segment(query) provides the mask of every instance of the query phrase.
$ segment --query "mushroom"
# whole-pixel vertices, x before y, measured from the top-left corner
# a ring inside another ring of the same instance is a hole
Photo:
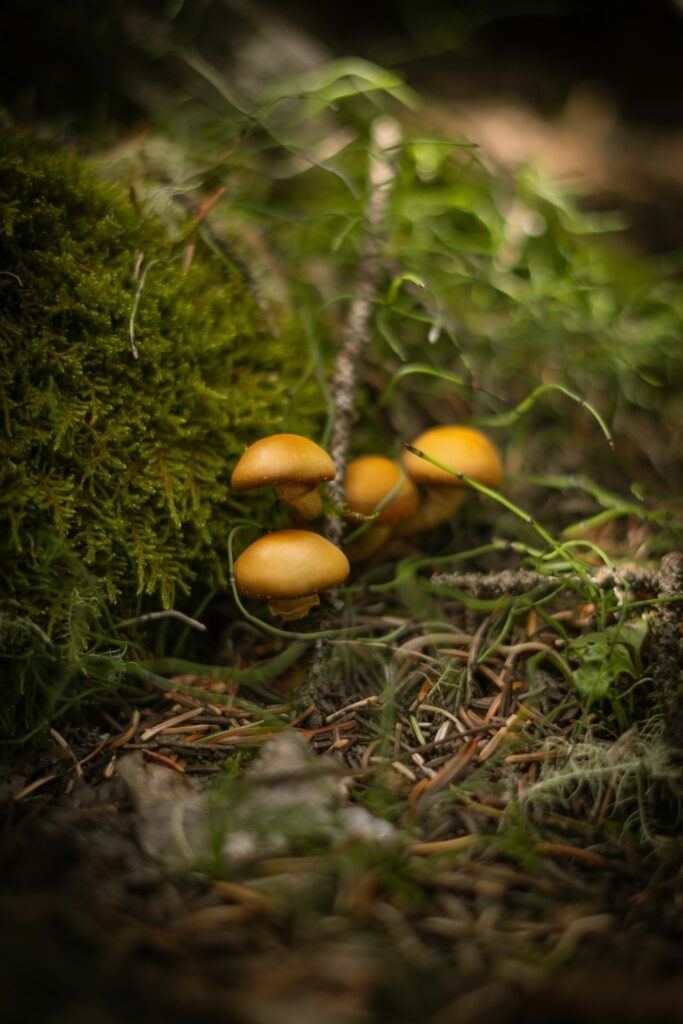
[[[501,458],[496,448],[487,437],[475,429],[461,426],[450,425],[430,428],[413,441],[413,446],[432,458],[479,483],[497,489],[502,481],[503,469]],[[426,498],[416,513],[397,527],[396,532],[405,535],[431,528],[449,519],[465,500],[468,487],[462,480],[410,452],[405,452],[403,456],[404,467],[414,481],[426,486]]]
[[[234,577],[239,592],[247,597],[267,599],[270,612],[287,620],[301,618],[314,606],[320,603],[318,594],[344,582],[350,571],[348,559],[340,549],[318,534],[304,530],[282,530],[263,536],[246,548],[234,563]]]
[[[285,433],[271,435],[257,441],[247,448],[240,458],[232,474],[231,485],[234,490],[239,492],[273,485],[279,498],[295,509],[303,519],[313,519],[321,514],[322,502],[317,487],[319,483],[333,479],[336,474],[336,468],[330,456],[316,443],[301,435]]]
[[[351,562],[357,562],[371,557],[389,538],[396,523],[414,514],[419,506],[420,498],[417,489],[412,481],[395,461],[380,455],[365,455],[351,462],[347,467],[345,483],[345,504],[351,512],[366,516],[376,513],[376,517],[359,538],[346,546],[346,552]],[[378,506],[385,502],[379,510]]]

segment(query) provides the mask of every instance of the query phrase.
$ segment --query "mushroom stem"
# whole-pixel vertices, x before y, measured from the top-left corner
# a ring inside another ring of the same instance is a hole
[[[278,616],[284,620],[289,621],[301,618],[305,616],[311,608],[317,606],[320,602],[317,594],[287,599],[283,598],[273,598],[268,601],[268,608],[271,614]]]
[[[396,524],[393,533],[398,536],[409,536],[432,528],[450,519],[461,506],[465,500],[467,493],[465,488],[442,486],[426,487],[425,499],[414,514],[408,518]]]
[[[376,522],[371,524],[365,532],[360,535],[358,539],[345,546],[345,552],[351,564],[366,560],[376,553],[389,538],[392,533],[392,525]]]
[[[302,519],[311,520],[319,517],[322,512],[322,500],[316,488],[311,489],[302,484],[280,484],[275,487],[278,497],[296,511]]]

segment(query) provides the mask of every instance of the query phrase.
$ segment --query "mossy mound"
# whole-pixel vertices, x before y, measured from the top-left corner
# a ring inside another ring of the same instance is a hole
[[[198,240],[190,262],[187,240],[171,242],[163,225],[144,214],[124,191],[98,180],[92,170],[73,156],[10,128],[0,132],[0,644],[7,671],[0,720],[6,730],[18,725],[17,708],[30,719],[37,656],[50,650],[73,660],[92,626],[104,615],[127,613],[144,594],[169,607],[198,579],[207,588],[225,581],[227,524],[236,511],[230,506],[229,473],[238,453],[261,433],[280,427],[287,390],[302,367],[298,347],[286,330],[276,340],[265,329],[260,308],[241,272]],[[134,359],[131,331],[140,357]]]

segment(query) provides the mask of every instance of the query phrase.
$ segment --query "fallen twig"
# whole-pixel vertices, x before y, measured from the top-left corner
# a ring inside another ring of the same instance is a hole
[[[334,511],[325,523],[325,536],[334,544],[339,544],[344,526],[339,510],[343,506],[345,473],[351,431],[356,418],[356,394],[359,368],[363,352],[369,345],[372,334],[372,317],[382,273],[381,250],[389,198],[396,174],[395,152],[400,140],[400,127],[394,119],[382,117],[372,123],[368,180],[368,197],[365,214],[365,232],[358,270],[355,297],[351,304],[342,336],[330,389],[333,411],[333,419],[329,447],[330,454],[338,470],[335,480],[330,483],[328,490]],[[332,648],[328,640],[320,639],[316,643],[307,681],[301,691],[301,703],[319,702],[326,678],[329,659]],[[333,627],[339,617],[342,605],[332,592],[323,599],[319,628],[323,631]]]
[[[156,621],[170,619],[178,621],[201,632],[206,632],[208,628],[204,624],[180,611],[173,609],[167,609],[147,613],[128,619],[122,621],[116,624],[117,629],[133,625],[138,625]]]
[[[431,579],[432,585],[464,590],[476,597],[523,594],[540,587],[552,587],[562,583],[573,585],[586,584],[579,576],[568,574],[546,574],[523,569],[486,573],[472,572],[468,573],[434,574]],[[604,590],[616,588],[642,589],[652,591],[658,590],[659,585],[658,574],[652,569],[614,569],[603,567],[593,574],[591,581],[598,588]]]

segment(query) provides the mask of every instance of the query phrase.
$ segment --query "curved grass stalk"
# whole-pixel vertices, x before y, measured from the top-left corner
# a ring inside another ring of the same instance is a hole
[[[417,375],[423,375],[436,377],[449,383],[455,384],[461,387],[470,389],[473,387],[463,377],[438,370],[426,364],[407,364],[397,371],[392,377],[377,401],[376,405],[377,409],[383,408],[391,399],[397,384],[406,377]]]
[[[571,557],[566,544],[557,542],[548,531],[537,522],[531,515],[497,491],[457,471],[434,459],[411,444],[403,442],[405,448],[413,454],[425,460],[445,472],[455,477],[468,486],[490,498],[505,507],[533,529],[555,553],[562,555],[567,552],[569,562],[576,573],[588,586],[592,586],[592,582],[581,563]]]
[[[508,426],[515,422],[534,405],[539,397],[550,391],[558,391],[587,410],[597,422],[611,449],[614,450],[614,443],[609,428],[602,417],[593,406],[580,396],[561,385],[552,383],[546,383],[538,386],[521,402],[515,408],[509,412],[490,417],[481,418],[474,421],[479,425],[495,427]]]
[[[147,275],[152,266],[164,262],[160,259],[151,259],[145,266],[140,276],[139,283],[134,298],[129,319],[129,336],[132,355],[136,361],[139,357],[139,351],[137,346],[135,330],[135,324],[138,310],[144,288]]]
[[[187,47],[178,54],[185,63],[210,84],[227,105],[237,112],[250,126],[263,132],[277,149],[290,154],[310,165],[334,175],[342,182],[355,199],[359,198],[358,188],[352,178],[344,171],[329,162],[317,160],[301,147],[286,142],[277,136],[258,113],[248,110],[232,90],[225,79],[215,67],[198,52]]]
[[[562,536],[569,538],[575,537],[584,531],[598,528],[617,519],[634,515],[629,506],[626,506],[620,509],[613,509],[605,510],[577,523],[574,523],[563,529]],[[638,518],[646,518],[640,514]]]
[[[284,671],[296,663],[308,648],[309,644],[296,640],[276,656],[258,665],[239,669],[229,667],[197,663],[178,658],[168,657],[145,661],[124,663],[126,670],[138,675],[140,670],[144,673],[160,678],[170,675],[199,675],[222,681],[250,687],[259,686],[276,678]],[[189,688],[195,691],[194,695],[203,694],[204,698],[212,701],[216,695],[197,688]],[[176,685],[167,679],[168,689],[175,689]]]
[[[426,283],[416,275],[409,272],[405,272],[393,278],[387,291],[385,301],[388,306],[393,305],[399,295],[403,282],[409,282],[423,289],[427,289]]]
[[[608,522],[624,517],[631,517],[647,522],[666,525],[668,521],[676,522],[665,510],[651,510],[646,508],[642,500],[638,498],[637,502],[627,500],[621,495],[613,493],[582,474],[561,476],[549,475],[534,475],[524,478],[531,484],[563,491],[574,489],[583,491],[589,495],[602,507],[602,511],[579,522],[566,526],[561,535],[570,538],[577,535],[581,531],[601,526]]]
[[[536,667],[538,663],[544,660],[550,661],[555,667],[559,669],[566,682],[574,689],[576,689],[576,684],[573,673],[568,663],[559,654],[547,645],[543,645],[543,649],[532,655],[527,662],[527,669],[531,683],[536,686]],[[523,648],[529,646],[521,643],[518,647]]]
[[[376,505],[374,511],[370,514],[364,517],[361,523],[349,536],[344,539],[344,544],[348,545],[363,535],[376,520],[381,512],[392,500],[398,492],[406,479],[406,475],[403,467],[399,464],[400,475],[397,481],[390,490]],[[361,515],[359,512],[355,515]]]
[[[398,565],[398,571],[392,579],[383,583],[369,584],[367,589],[375,594],[393,590],[404,583],[412,580],[420,569],[429,567],[450,565],[486,554],[513,550],[537,558],[541,553],[529,548],[522,543],[504,541],[490,543],[476,548],[446,556],[439,556],[402,559]]]
[[[270,102],[288,98],[299,99],[303,96],[316,99],[326,106],[344,99],[373,92],[382,92],[397,100],[409,109],[416,110],[419,106],[419,96],[408,87],[400,76],[370,61],[356,57],[345,57],[332,60],[321,66],[280,81],[267,96]]]
[[[650,607],[659,605],[670,604],[683,601],[683,594],[678,594],[678,595],[641,599],[631,602],[629,606],[631,608]]]
[[[338,629],[317,631],[309,633],[290,631],[274,626],[249,612],[242,601],[237,588],[234,575],[234,564],[233,543],[235,535],[246,525],[252,526],[257,525],[260,531],[264,528],[259,524],[243,522],[233,527],[229,533],[227,541],[229,581],[234,601],[244,618],[268,633],[291,640],[314,640],[334,636],[344,635],[348,633],[347,629],[342,628]]]
[[[141,614],[141,615],[123,620],[115,624],[115,629],[120,629],[127,626],[136,625],[141,625],[151,622],[166,620],[174,620],[183,624],[200,632],[206,632],[207,628],[205,624],[175,609],[163,609],[160,610]]]
[[[249,710],[254,716],[264,719],[270,717],[275,711],[271,708],[268,712],[258,706],[258,705],[232,694],[221,694],[212,692],[167,678],[140,663],[132,662],[128,665],[129,673],[142,681],[166,693],[177,692],[190,696],[208,703],[229,704]]]
[[[609,569],[616,569],[616,566],[607,553],[595,543],[586,539],[581,539],[562,541],[562,548],[569,550],[582,547],[593,552]],[[541,556],[540,561],[546,561],[551,556],[550,552]],[[572,563],[566,563],[568,566]],[[555,566],[556,569],[561,567]]]
[[[233,539],[235,534],[246,525],[253,526],[257,524],[249,522],[236,525],[229,533],[227,542],[229,573],[229,580],[233,597],[237,606],[244,618],[268,633],[291,640],[304,641],[312,641],[320,639],[343,639],[352,637],[356,632],[369,628],[364,625],[345,627],[308,632],[288,631],[272,625],[249,612],[242,602],[235,583],[234,572]],[[379,639],[393,639],[401,634],[406,627],[402,625]],[[258,529],[264,529],[259,524]],[[357,638],[358,643],[363,638]]]
[[[502,596],[490,598],[476,597],[466,591],[448,587],[446,591],[443,586],[420,580],[420,585],[427,593],[449,597],[474,612],[489,613],[499,611],[505,602]],[[529,594],[518,596],[515,600],[523,599],[528,602]]]
[[[476,661],[484,661],[497,649],[499,649],[501,644],[515,626],[517,616],[516,601],[515,599],[507,610],[504,619],[497,636],[477,657]]]
[[[643,503],[640,499],[638,504],[626,502],[623,496],[610,491],[583,474],[570,474],[566,475],[552,474],[539,474],[525,477],[528,482],[535,485],[558,490],[582,490],[588,494],[605,509],[618,509],[627,508],[631,514],[648,517],[643,507]]]

